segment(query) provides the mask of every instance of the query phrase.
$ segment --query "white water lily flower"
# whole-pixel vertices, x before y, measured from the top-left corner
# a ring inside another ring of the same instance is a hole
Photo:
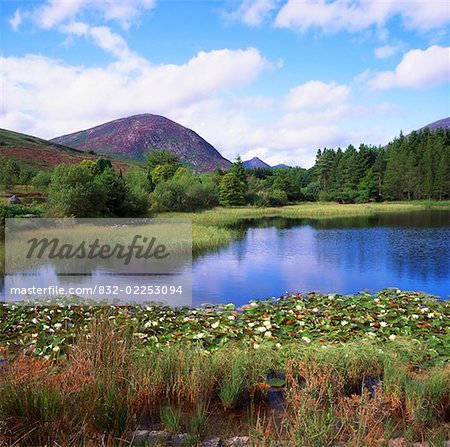
[[[430,313],[426,316],[429,318],[434,318],[434,316],[435,316],[433,312]]]
[[[269,338],[273,336],[272,335],[271,331],[266,331],[268,332],[265,332],[264,336]]]
[[[382,321],[381,323],[380,321],[380,327],[387,327],[388,324],[386,322]]]
[[[259,344],[255,343],[254,342],[253,347],[254,349],[258,349],[260,347]]]
[[[302,310],[302,306],[300,305],[296,305],[296,310]]]
[[[308,337],[304,336],[303,338],[302,336],[302,340],[306,342],[306,343],[310,343],[311,341]]]
[[[389,336],[390,341],[391,340],[395,340],[396,339],[396,335],[392,334]]]
[[[203,339],[205,336],[205,334],[201,332],[197,334],[193,337],[196,339]]]
[[[412,313],[411,318],[416,319],[420,318],[419,317],[417,314],[413,314]]]
[[[381,300],[379,298],[375,298],[374,301],[374,302],[378,302]]]
[[[249,322],[248,325],[248,327],[253,328],[255,325],[255,323],[253,322]]]
[[[270,327],[272,326],[270,320],[265,320],[263,323],[264,326],[268,328],[272,328]]]
[[[267,331],[267,328],[263,326],[260,327],[259,328],[258,326],[257,331],[262,333]]]
[[[305,322],[303,321],[301,321],[297,323],[299,324],[297,325],[301,326],[305,326]]]
[[[317,308],[318,307],[314,308],[311,310],[315,313],[316,313],[320,310]]]
[[[38,337],[38,333],[34,333],[30,336],[33,338],[37,338]]]
[[[258,305],[257,304],[256,302],[252,302],[251,301],[250,306],[254,307]]]
[[[216,329],[219,325],[220,324],[219,321],[217,321],[215,322],[210,326],[214,329]]]
[[[275,347],[278,349],[281,349],[282,346],[281,343],[276,343]]]
[[[372,337],[375,337],[377,335],[373,332],[369,332],[366,334]]]
[[[330,294],[329,296],[328,294],[328,298],[331,300],[334,300],[335,299],[335,295]]]
[[[349,322],[345,320],[343,320],[342,322],[341,320],[341,325],[344,326],[348,324],[349,324]]]
[[[34,318],[30,321],[34,324],[38,324],[36,323],[38,322],[36,318]]]
[[[52,351],[55,352],[59,352],[60,349],[59,346],[54,346],[56,347],[53,347]]]
[[[227,317],[229,318],[227,319],[231,320],[235,320],[235,316],[233,315],[231,315]]]
[[[429,310],[428,307],[424,307],[421,309],[421,313],[429,312],[427,311]]]
[[[54,327],[57,329],[60,329],[62,326],[62,324],[60,323],[55,323]]]

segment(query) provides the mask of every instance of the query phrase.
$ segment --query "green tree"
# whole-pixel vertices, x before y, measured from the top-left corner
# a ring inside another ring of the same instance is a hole
[[[95,163],[96,163],[99,173],[101,173],[105,171],[107,169],[112,169],[113,167],[111,161],[108,159],[106,159],[101,157],[97,159]]]
[[[94,176],[98,175],[102,172],[96,162],[92,160],[89,160],[85,159],[87,160],[82,160],[80,163],[80,165],[85,167],[91,171],[91,172]]]
[[[95,177],[95,182],[100,188],[102,190],[105,197],[104,203],[104,207],[102,210],[102,214],[119,216],[123,216],[126,214],[126,210],[125,206],[128,193],[125,181],[121,173],[121,171],[117,176],[112,168],[107,168],[100,174]]]
[[[95,182],[95,178],[90,168],[80,164],[78,165],[58,165],[54,170],[51,177],[51,182],[49,187],[48,200],[50,208],[55,215],[63,216],[84,217],[94,217],[98,215],[100,210],[104,209],[104,206],[106,198],[103,189]]]
[[[173,177],[177,169],[175,166],[168,164],[158,164],[151,172],[151,178],[154,185],[156,185]]]
[[[227,206],[237,206],[245,204],[245,185],[234,172],[228,172],[222,179],[220,186],[219,199],[221,204]]]
[[[239,154],[237,156],[234,163],[233,163],[231,168],[230,171],[231,172],[245,185],[247,184],[246,173],[246,171],[242,160]]]
[[[172,152],[168,150],[152,150],[147,156],[147,166],[150,172],[159,165],[169,165],[174,166],[176,170],[181,164],[180,160],[178,156]]]
[[[47,191],[51,181],[51,177],[52,173],[51,171],[46,170],[44,171],[38,171],[38,173],[33,178],[31,182],[32,186],[38,190],[39,191],[43,192]]]

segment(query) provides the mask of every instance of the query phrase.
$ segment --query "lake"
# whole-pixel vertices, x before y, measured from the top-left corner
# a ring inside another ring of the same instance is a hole
[[[448,299],[450,292],[450,211],[426,211],[412,213],[382,214],[368,217],[294,220],[279,218],[247,221],[242,227],[242,237],[222,249],[197,257],[193,264],[193,296],[195,305],[207,302],[230,302],[241,305],[255,298],[278,297],[287,291],[300,292],[315,291],[345,294],[365,290],[374,291],[390,287],[427,292]]]
[[[240,237],[225,247],[194,257],[192,267],[193,304],[197,306],[204,303],[233,303],[240,306],[252,299],[261,299],[280,296],[288,292],[315,292],[347,294],[366,290],[370,292],[392,287],[408,290],[422,291],[447,299],[450,294],[450,211],[421,211],[409,213],[382,213],[372,216],[345,218],[307,219],[289,219],[277,218],[242,221],[239,227]],[[42,280],[63,284],[68,281],[63,277],[57,277],[51,265],[40,266],[37,273]],[[77,278],[76,285],[98,284],[101,272],[100,267],[89,277]],[[148,282],[148,278],[133,278],[133,284],[138,281]],[[4,296],[4,281],[0,285],[0,296]],[[123,284],[130,284],[130,278],[124,277]],[[176,305],[191,303],[185,303],[175,300]]]

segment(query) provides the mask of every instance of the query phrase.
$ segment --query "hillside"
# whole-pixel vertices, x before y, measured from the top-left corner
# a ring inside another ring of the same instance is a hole
[[[450,117],[448,117],[431,123],[419,129],[420,130],[427,128],[431,131],[433,131],[439,128],[450,129]]]
[[[96,160],[99,156],[90,154],[59,144],[36,137],[4,129],[0,129],[0,157],[16,158],[22,164],[39,169],[48,169],[53,167],[58,164],[75,164],[87,159]],[[127,170],[132,165],[123,161],[111,159],[113,166],[117,169]]]
[[[104,154],[118,157],[143,161],[147,153],[152,150],[168,150],[176,154],[182,160],[195,170],[200,172],[211,171],[217,168],[228,169],[231,163],[220,154],[214,147],[193,131],[174,122],[162,116],[147,114],[142,114],[116,120],[82,131],[54,138],[53,142],[84,151],[92,150],[99,154]]]
[[[270,168],[270,166],[259,158],[258,157],[254,157],[251,159],[243,162],[245,168],[249,169],[256,168]]]

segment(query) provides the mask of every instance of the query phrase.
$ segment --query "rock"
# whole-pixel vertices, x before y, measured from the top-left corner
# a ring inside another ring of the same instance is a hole
[[[224,444],[219,437],[209,436],[204,439],[202,443],[202,447],[222,447]]]
[[[10,197],[8,201],[9,204],[20,204],[20,199],[15,195],[14,195]]]
[[[224,443],[225,447],[250,447],[250,439],[251,438],[243,436],[245,437],[235,437],[227,439]]]
[[[172,436],[171,441],[172,444],[170,445],[173,447],[183,447],[186,443],[186,441],[189,435],[186,433],[182,433],[180,434],[176,434]]]
[[[132,440],[132,445],[135,446],[143,446],[148,443],[149,431],[145,430],[138,430],[134,432],[133,431]]]
[[[21,217],[25,218],[36,218],[39,216],[36,214],[26,214]]]
[[[170,434],[164,431],[154,431],[142,430],[138,430],[133,433],[132,442],[132,446],[141,447],[146,447],[150,445],[170,445],[171,438]]]
[[[388,443],[388,447],[408,447],[408,443],[406,439],[404,438],[394,438],[396,439],[391,439]]]

